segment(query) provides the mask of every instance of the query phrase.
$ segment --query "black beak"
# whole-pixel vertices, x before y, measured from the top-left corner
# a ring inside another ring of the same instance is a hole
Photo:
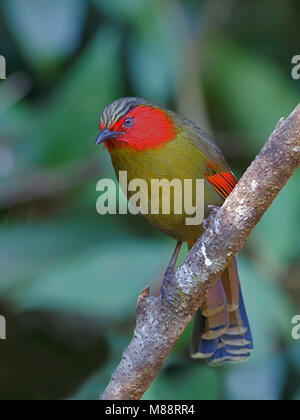
[[[108,130],[110,129],[105,128],[105,129],[101,131],[96,140],[96,145],[98,145],[104,142],[105,141],[115,138],[119,136],[120,136],[121,132],[116,132]]]

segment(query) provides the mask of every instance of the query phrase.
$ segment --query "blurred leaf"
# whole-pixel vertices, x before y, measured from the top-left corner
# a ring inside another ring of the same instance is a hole
[[[179,74],[180,66],[180,46],[182,46],[182,36],[175,13],[173,13],[172,3],[156,2],[152,2],[148,0],[117,0],[117,4],[108,0],[95,0],[95,3],[101,11],[107,14],[113,19],[118,19],[131,26],[132,32],[127,38],[126,49],[130,81],[136,96],[144,97],[155,103],[166,104],[174,91]],[[171,14],[173,19],[169,19]]]
[[[80,313],[110,319],[119,320],[134,314],[138,296],[144,287],[150,284],[162,274],[164,266],[170,254],[170,249],[159,242],[136,240],[111,243],[90,250],[46,272],[34,282],[20,292],[12,293],[10,298],[20,310],[37,309],[47,309]],[[151,263],[149,263],[149,255],[151,255]]]
[[[175,344],[172,351],[179,353],[183,353],[188,354],[189,351],[192,334],[193,326],[193,322],[194,321],[190,322],[188,326],[187,326],[177,342]]]
[[[104,13],[108,16],[113,19],[119,19],[128,21],[133,23],[137,23],[145,14],[145,12],[149,12],[151,9],[151,2],[148,0],[114,0],[114,3],[110,0],[92,0],[101,13]]]
[[[119,59],[120,38],[117,30],[102,29],[94,38],[76,63],[65,76],[63,81],[59,84],[50,104],[43,108],[40,117],[40,123],[43,128],[43,135],[38,141],[38,145],[41,149],[42,154],[41,159],[43,163],[57,163],[71,158],[80,157],[88,153],[98,153],[101,160],[108,161],[106,154],[101,153],[101,149],[95,147],[95,139],[99,131],[99,116],[105,106],[119,95],[120,87],[120,75],[121,69]]]
[[[300,398],[300,387],[299,389],[292,399],[294,400],[298,400],[299,402]]]
[[[238,265],[245,303],[254,340],[254,350],[250,360],[247,364],[264,361],[279,351],[276,347],[279,338],[284,339],[287,343],[291,343],[291,321],[293,314],[293,308],[286,295],[278,284],[265,277],[248,261],[240,256],[238,259]]]
[[[26,2],[21,0],[4,0],[2,4],[9,26],[19,42],[20,50],[26,57],[29,62],[40,69],[47,66],[52,63],[63,59],[72,53],[78,46],[86,13],[85,12],[87,2],[82,0],[27,0]]]
[[[182,364],[165,369],[159,374],[143,397],[146,400],[214,400],[218,399],[219,395],[218,371],[198,362],[191,362],[190,363]]]
[[[21,73],[17,73],[8,77],[5,81],[1,83],[0,88],[0,118],[4,114],[30,92],[31,84],[28,77]]]
[[[0,306],[0,313],[5,313],[7,321],[8,339],[1,342],[0,351],[0,400],[45,400],[66,398],[78,388],[81,383],[108,360],[109,351],[106,339],[102,336],[100,327],[90,319],[62,316],[55,313],[47,313],[43,312],[22,314],[18,316]]]
[[[280,263],[289,263],[299,258],[300,241],[299,230],[296,228],[299,223],[300,205],[300,195],[296,193],[300,180],[300,171],[297,171],[292,177],[280,193],[252,234],[250,240],[257,253],[262,255],[266,254],[275,261],[277,265]]]
[[[293,364],[293,368],[300,374],[300,341],[298,341],[293,344],[289,350],[289,359],[292,364]]]
[[[151,37],[148,39],[141,40],[140,38],[131,39],[129,45],[129,55],[130,57],[129,64],[131,72],[131,82],[139,96],[144,97],[153,102],[163,104],[167,102],[170,97],[171,93],[174,88],[174,77],[175,69],[172,65],[172,60],[170,60],[170,51],[165,49],[165,45],[164,41],[159,44]],[[155,74],[155,78],[151,76]]]
[[[100,395],[102,394],[110,380],[112,373],[118,365],[122,356],[123,351],[128,345],[131,338],[128,334],[126,336],[114,333],[111,329],[107,333],[106,338],[108,339],[110,347],[109,352],[110,357],[109,361],[106,366],[103,367],[96,372],[82,384],[79,388],[70,398],[73,400],[98,400]]]
[[[122,235],[130,237],[131,232],[125,223],[122,223],[122,219],[108,216],[101,218],[96,215],[74,216],[70,214],[64,218],[42,222],[28,223],[2,224],[0,228],[0,264],[2,271],[0,289],[2,297],[9,293],[10,288],[27,286],[28,282],[31,281],[42,272],[75,255],[82,252],[101,241],[103,244],[105,238],[109,241],[118,238]]]
[[[281,392],[285,380],[286,368],[285,362],[283,358],[270,356],[263,361],[255,364],[245,364],[235,368],[231,368],[230,373],[228,370],[225,380],[225,390],[227,398],[231,400],[279,400],[281,397]]]
[[[109,382],[111,375],[111,373],[115,367],[113,363],[109,363],[103,368],[92,375],[88,380],[84,382],[81,386],[69,399],[79,401],[87,401],[94,400],[94,401],[98,400],[101,394]]]
[[[185,48],[185,34],[177,15],[174,11],[171,2],[167,3],[161,2],[153,2],[151,10],[146,10],[142,18],[135,23],[135,35],[130,37],[128,45],[128,63],[130,72],[129,74],[131,83],[138,95],[146,98],[149,100],[162,105],[167,104],[170,100],[172,93],[176,92],[176,85],[180,79],[182,64],[182,53],[181,49]]]
[[[119,54],[120,46],[120,38],[117,30],[112,31],[104,28],[94,36],[84,51],[61,79],[52,95],[50,100],[39,103],[36,107],[20,104],[5,114],[1,119],[1,132],[3,139],[7,137],[14,146],[13,150],[17,164],[15,165],[17,173],[24,171],[24,166],[28,171],[28,167],[56,165],[69,160],[81,159],[94,153],[98,155],[103,168],[107,168],[111,165],[107,153],[103,153],[102,148],[95,146],[95,139],[99,131],[99,116],[104,107],[111,101],[120,95],[121,83],[121,70]]]
[[[292,84],[289,83],[290,74],[283,74],[274,61],[262,56],[255,55],[239,47],[227,40],[218,40],[207,45],[210,60],[206,75],[209,86],[210,93],[214,99],[214,104],[223,108],[231,123],[238,129],[246,133],[249,140],[247,147],[255,155],[265,142],[280,118],[289,114],[298,102],[298,97],[292,89]]]

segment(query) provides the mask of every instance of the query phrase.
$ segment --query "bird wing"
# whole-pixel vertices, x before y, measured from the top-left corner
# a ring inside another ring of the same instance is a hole
[[[206,165],[206,172],[204,175],[207,180],[217,193],[225,199],[228,197],[238,182],[231,171],[230,167],[221,151],[210,136],[191,121],[180,115],[175,113],[171,113],[177,127],[180,127],[181,135],[185,134],[188,139],[194,143],[194,144],[204,157]]]
[[[220,173],[216,173],[212,175],[206,175],[207,180],[218,193],[220,195],[225,199],[229,196],[236,185],[237,181],[233,174],[230,172],[222,172]]]

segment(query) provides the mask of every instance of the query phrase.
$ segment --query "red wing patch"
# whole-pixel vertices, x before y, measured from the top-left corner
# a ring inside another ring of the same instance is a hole
[[[234,188],[237,184],[237,180],[235,178],[231,173],[223,172],[222,173],[218,173],[214,175],[206,176],[207,181],[211,184],[216,191],[225,199],[229,196]]]

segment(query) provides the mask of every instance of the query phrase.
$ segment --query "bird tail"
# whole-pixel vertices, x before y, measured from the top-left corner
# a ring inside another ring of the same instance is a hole
[[[236,363],[246,361],[249,357],[253,348],[253,341],[240,286],[236,262],[234,257],[231,262],[221,277],[215,285],[195,316],[191,350],[191,358],[207,359],[208,364],[217,366],[227,362]]]

